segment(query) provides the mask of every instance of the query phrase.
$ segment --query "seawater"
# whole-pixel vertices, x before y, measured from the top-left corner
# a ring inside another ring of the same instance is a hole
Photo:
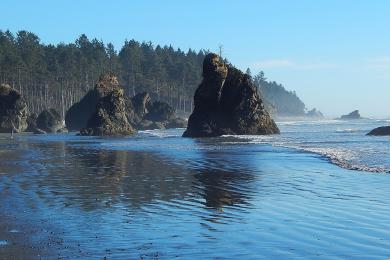
[[[170,259],[176,257],[187,259],[208,258],[248,259],[269,258],[390,258],[390,183],[388,150],[390,138],[364,136],[375,126],[384,125],[386,121],[367,120],[352,122],[331,121],[321,122],[278,122],[283,134],[276,136],[228,136],[200,139],[180,138],[184,129],[145,131],[131,137],[116,138],[83,137],[70,134],[35,136],[19,136],[12,140],[0,140],[0,210],[14,217],[8,228],[21,230],[21,223],[36,227],[32,244],[45,245],[46,231],[52,230],[61,242],[47,245],[47,257],[93,258],[105,256],[109,259],[152,258]]]

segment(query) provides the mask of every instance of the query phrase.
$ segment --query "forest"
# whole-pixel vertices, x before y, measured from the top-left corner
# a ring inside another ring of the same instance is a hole
[[[167,102],[180,113],[186,115],[192,112],[193,101],[193,95],[202,78],[202,62],[208,51],[204,50],[195,51],[191,49],[185,51],[168,46],[154,45],[150,42],[139,42],[135,40],[126,40],[118,52],[112,43],[105,43],[101,40],[88,38],[84,33],[73,43],[43,44],[36,34],[26,31],[20,31],[15,34],[8,31],[0,31],[0,83],[8,83],[24,95],[28,104],[29,112],[38,113],[47,108],[57,108],[63,117],[68,108],[83,97],[94,85],[100,75],[106,72],[112,72],[117,75],[128,96],[132,96],[139,92],[146,91],[150,93],[153,99]],[[304,115],[305,105],[293,92],[286,91],[283,86],[275,82],[267,81],[262,71],[253,78],[261,93],[269,110],[278,115]]]

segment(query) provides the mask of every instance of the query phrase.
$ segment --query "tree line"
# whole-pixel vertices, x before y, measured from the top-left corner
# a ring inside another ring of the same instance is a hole
[[[187,113],[191,112],[194,92],[201,79],[202,65],[206,53],[203,49],[197,52],[190,49],[186,52],[169,46],[155,46],[150,42],[140,42],[133,40],[126,40],[120,50],[116,51],[112,43],[106,43],[97,39],[89,39],[84,33],[73,43],[66,44],[62,43],[55,45],[42,43],[36,34],[26,31],[19,31],[15,35],[9,31],[0,31],[0,82],[9,84],[25,96],[30,111],[36,114],[46,108],[56,108],[63,113],[74,103],[80,100],[94,85],[101,73],[111,72],[117,75],[128,96],[132,96],[137,93],[143,91],[149,92],[154,99],[166,101],[178,110]]]
[[[194,93],[201,80],[203,60],[208,51],[204,50],[196,51],[190,49],[186,52],[180,49],[175,49],[171,46],[155,46],[150,42],[139,42],[135,40],[126,40],[118,52],[111,43],[106,43],[97,39],[89,39],[84,33],[72,43],[48,44],[43,44],[36,34],[26,31],[20,31],[15,34],[9,31],[0,31],[0,83],[8,83],[24,95],[30,112],[37,114],[46,108],[56,108],[63,116],[69,107],[80,100],[94,85],[102,73],[111,72],[117,75],[126,95],[130,97],[140,92],[145,91],[149,92],[154,100],[166,101],[180,113],[189,114],[192,110]],[[262,71],[253,78],[261,93],[269,110],[276,109],[277,114],[301,114],[305,108],[303,102],[292,92],[288,92],[281,85],[274,82],[267,81]]]
[[[288,117],[295,116],[293,117],[301,116],[305,116],[306,112],[306,108],[304,102],[296,95],[295,91],[289,91],[284,88],[284,86],[274,81],[269,81],[265,76],[263,71],[261,71],[252,78],[255,84],[259,90],[260,94],[264,101],[266,109],[273,115]],[[250,70],[248,68],[247,73],[250,74]]]

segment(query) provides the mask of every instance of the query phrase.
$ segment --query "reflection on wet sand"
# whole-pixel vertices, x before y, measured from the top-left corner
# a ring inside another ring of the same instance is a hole
[[[164,157],[158,151],[151,152],[97,149],[99,148],[61,142],[54,142],[49,145],[35,144],[40,153],[35,163],[45,165],[44,172],[39,179],[40,195],[47,203],[68,206],[79,206],[86,210],[98,209],[102,207],[112,207],[120,203],[122,207],[131,207],[135,208],[151,203],[155,200],[167,201],[174,199],[182,199],[188,196],[202,196],[206,207],[221,210],[224,206],[245,205],[252,192],[248,188],[254,177],[252,172],[245,163],[226,160],[226,151],[206,150],[201,149],[193,164],[181,164],[169,162],[174,158]],[[208,145],[197,140],[197,146]]]
[[[72,145],[58,143],[49,148],[46,146],[40,147],[45,159],[39,163],[47,164],[46,173],[40,180],[39,185],[49,190],[41,195],[48,203],[53,200],[57,203],[61,202],[66,206],[79,205],[86,210],[90,210],[114,206],[119,203],[124,207],[131,207],[136,208],[144,204],[152,203],[153,200],[167,200],[183,198],[191,189],[192,177],[182,169],[174,165],[168,164],[156,154],[152,153],[125,151],[87,149]],[[62,150],[66,151],[62,158],[61,154]],[[65,146],[62,149],[56,145]],[[59,160],[63,161],[59,166]]]

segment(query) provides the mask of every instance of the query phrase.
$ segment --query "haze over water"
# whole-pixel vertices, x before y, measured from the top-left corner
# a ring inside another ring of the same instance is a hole
[[[321,124],[321,134],[318,125],[307,122],[279,123],[283,134],[272,137],[252,137],[232,136],[204,139],[181,138],[182,129],[149,131],[125,138],[100,138],[69,135],[19,136],[14,140],[4,139],[0,141],[1,156],[0,169],[1,215],[2,219],[0,253],[32,251],[31,256],[86,258],[99,256],[111,259],[130,258],[202,258],[206,257],[241,258],[277,257],[292,258],[304,257],[343,258],[386,258],[390,257],[389,174],[345,169],[333,164],[320,154],[308,152],[302,149],[285,148],[297,144],[301,134],[305,136],[300,145],[313,149],[315,142],[309,137],[315,135],[317,147],[335,151],[335,156],[344,139],[344,152],[354,149],[357,141],[366,147],[372,142],[370,158],[376,149],[389,149],[389,142],[381,139],[383,146],[374,145],[380,138],[364,136],[365,130],[382,123],[377,121],[349,122],[332,121]],[[388,157],[360,161],[369,169],[389,166]],[[342,154],[338,159],[352,166],[354,161]]]

